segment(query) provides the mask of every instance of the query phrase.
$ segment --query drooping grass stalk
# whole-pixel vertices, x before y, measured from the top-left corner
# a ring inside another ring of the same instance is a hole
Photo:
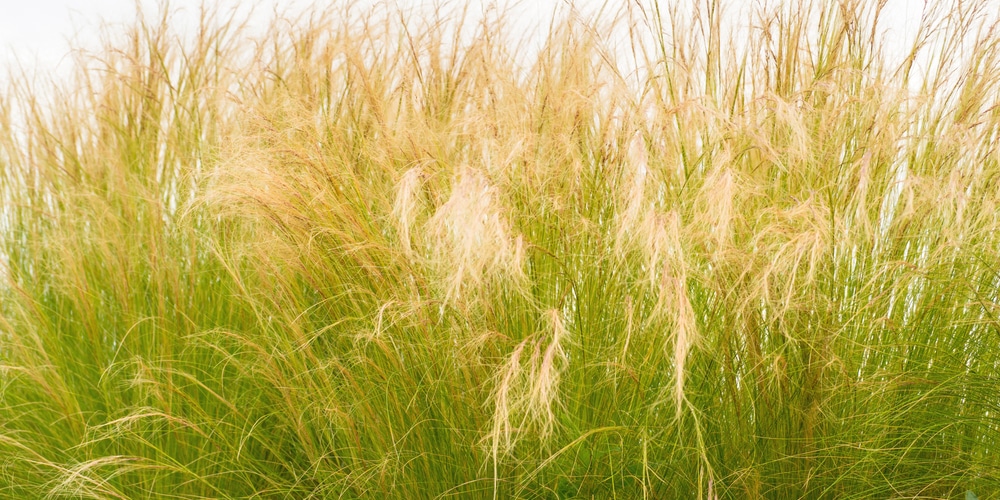
[[[121,41],[80,59],[76,78],[43,86],[16,78],[0,99],[0,233],[4,283],[0,290],[0,498],[962,498],[999,492],[1000,283],[1000,91],[997,32],[985,2],[958,2],[928,11],[910,54],[896,60],[883,53],[877,2],[792,2],[753,9],[748,39],[728,39],[726,5],[708,0],[689,10],[655,3],[603,10],[596,17],[556,16],[536,53],[513,37],[504,11],[477,18],[460,3],[418,17],[381,6],[369,13],[339,7],[276,20],[263,34],[207,9],[194,36],[178,37],[169,16],[139,18]]]

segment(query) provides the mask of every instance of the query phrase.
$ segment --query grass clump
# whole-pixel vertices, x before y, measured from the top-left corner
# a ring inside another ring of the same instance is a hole
[[[276,20],[263,34],[209,10],[191,36],[176,35],[168,16],[139,19],[123,38],[95,54],[80,55],[76,77],[47,87],[16,79],[0,98],[0,220],[4,279],[0,294],[0,497],[12,498],[961,498],[1000,491],[998,288],[1000,284],[1000,116],[996,26],[983,2],[959,2],[927,11],[910,51],[896,62],[882,53],[878,4],[843,0],[755,7],[743,41],[728,39],[723,6],[711,0],[690,12],[647,5],[583,16],[557,14],[536,51],[514,39],[503,10],[479,18],[460,8],[410,16],[383,5],[367,13],[338,7]]]

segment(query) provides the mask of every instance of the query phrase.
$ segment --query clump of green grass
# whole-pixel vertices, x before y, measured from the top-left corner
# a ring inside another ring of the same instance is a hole
[[[1000,491],[998,292],[1000,285],[1000,75],[996,29],[983,2],[960,2],[927,14],[909,55],[894,63],[881,54],[877,4],[844,0],[759,7],[743,44],[726,39],[722,5],[711,0],[692,12],[643,6],[588,17],[559,16],[536,54],[517,44],[501,11],[477,21],[458,8],[413,18],[386,7],[363,16],[344,7],[277,21],[256,36],[237,20],[206,11],[199,31],[179,40],[168,17],[140,18],[121,41],[80,59],[75,79],[43,87],[17,79],[0,98],[0,215],[4,285],[0,289],[0,496],[7,498],[957,498]]]

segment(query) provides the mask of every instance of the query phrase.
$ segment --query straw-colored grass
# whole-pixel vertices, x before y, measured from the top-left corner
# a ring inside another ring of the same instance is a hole
[[[210,10],[194,35],[179,38],[167,17],[141,18],[118,42],[81,56],[75,78],[49,85],[16,78],[0,98],[0,495],[4,498],[911,498],[989,498],[1000,493],[1000,61],[1000,39],[985,2],[966,1],[929,11],[908,56],[894,60],[883,54],[876,1],[806,1],[755,7],[742,43],[730,41],[721,5],[709,0],[690,12],[636,3],[591,17],[557,15],[537,52],[519,40],[502,11],[489,11],[481,23],[455,3],[422,17],[383,6],[368,14],[339,7],[275,21],[263,35]]]

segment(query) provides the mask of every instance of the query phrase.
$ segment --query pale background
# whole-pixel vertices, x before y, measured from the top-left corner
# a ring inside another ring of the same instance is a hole
[[[58,75],[68,73],[70,58],[66,56],[71,46],[94,49],[99,46],[101,20],[112,25],[131,22],[135,17],[135,7],[137,3],[150,12],[156,12],[161,4],[161,0],[0,0],[0,84],[6,79],[10,70],[25,69],[30,74],[54,72]],[[885,13],[885,26],[894,33],[885,47],[888,52],[901,51],[919,21],[923,0],[890,0]],[[254,3],[254,19],[262,26],[275,9],[297,9],[313,3],[305,0],[243,0],[208,0],[208,3],[220,6],[224,9],[236,8],[246,10]],[[550,16],[555,5],[569,3],[562,0],[533,0],[520,2],[516,12],[522,19],[537,21]],[[202,0],[170,0],[170,8],[175,11],[174,26],[194,25]],[[581,10],[600,7],[604,0],[576,0],[573,4]],[[434,0],[395,0],[401,6],[432,3]],[[480,9],[496,0],[468,0]],[[751,0],[732,0],[728,2],[739,8],[742,3],[749,5]],[[659,0],[664,5],[691,0]],[[644,5],[656,0],[638,0]],[[614,6],[616,0],[609,0]]]

